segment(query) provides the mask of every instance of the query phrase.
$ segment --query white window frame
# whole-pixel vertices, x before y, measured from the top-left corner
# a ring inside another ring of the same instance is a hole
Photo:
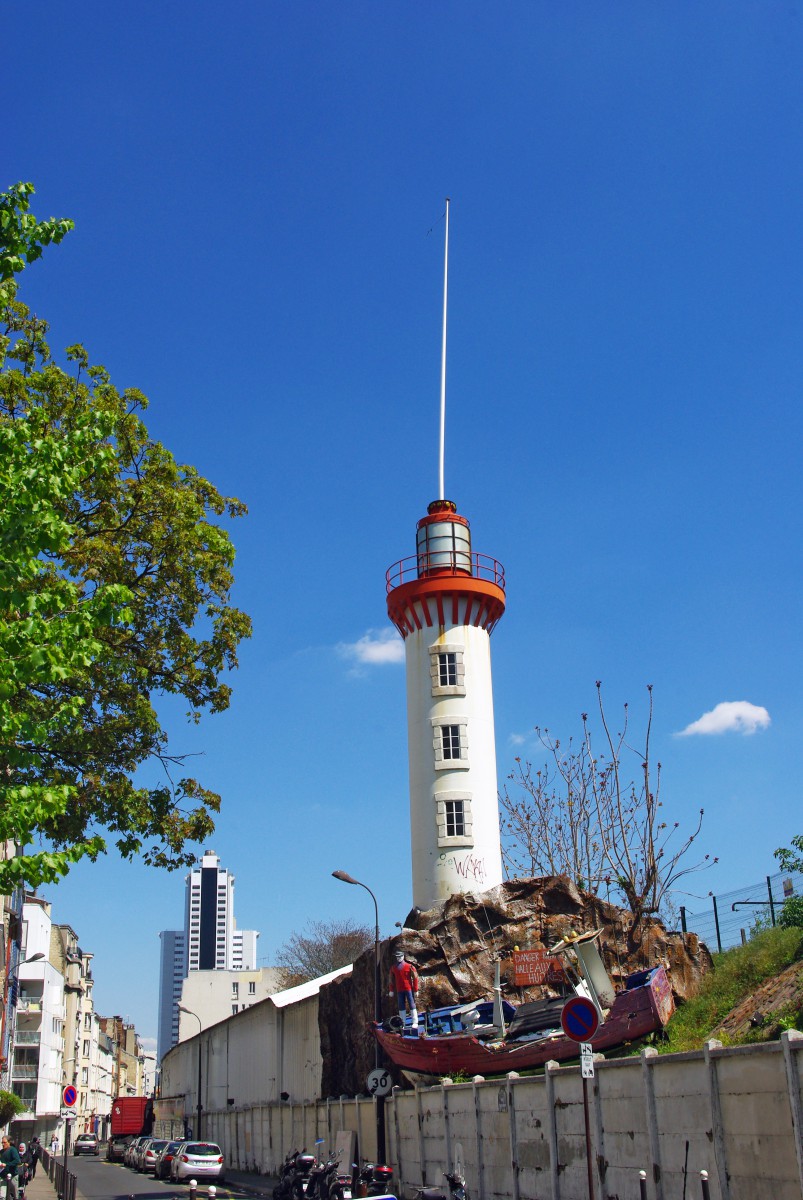
[[[466,695],[465,677],[464,647],[454,643],[439,643],[429,648],[430,658],[431,690],[433,696],[444,696],[451,695],[462,696]],[[440,680],[440,654],[451,654],[455,655],[456,684],[450,685],[441,685]]]
[[[436,770],[460,770],[469,768],[467,724],[458,717],[448,715],[431,719],[433,730],[434,765]],[[457,727],[459,739],[459,757],[445,757],[443,751],[443,735],[441,730],[445,727]]]
[[[472,797],[470,791],[444,790],[436,792],[434,796],[435,802],[438,846],[443,848],[456,847],[470,847],[474,846],[473,829],[473,818],[471,804]],[[460,802],[463,806],[463,813],[464,833],[454,836],[447,836],[447,804],[451,802]]]

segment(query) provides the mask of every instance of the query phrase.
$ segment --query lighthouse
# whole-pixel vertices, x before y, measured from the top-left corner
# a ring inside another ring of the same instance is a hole
[[[386,574],[388,614],[405,642],[413,898],[414,907],[425,910],[455,894],[486,891],[502,882],[490,650],[490,635],[505,609],[504,569],[495,559],[473,551],[468,521],[445,496],[444,484],[449,215],[450,200],[446,198],[440,414],[439,497],[416,524],[416,553],[395,563]]]
[[[451,500],[439,499],[430,504],[417,526],[415,554],[394,564],[386,573],[388,614],[404,640],[406,669],[413,903],[423,911],[454,894],[486,891],[502,882],[490,650],[490,635],[505,609],[505,575],[501,563],[472,549],[469,524]]]

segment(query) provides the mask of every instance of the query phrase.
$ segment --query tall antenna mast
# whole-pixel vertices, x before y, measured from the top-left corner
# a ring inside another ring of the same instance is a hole
[[[447,328],[448,274],[449,209],[450,198],[446,197],[445,226],[444,278],[443,301],[442,348],[441,377],[440,422],[439,490],[439,499],[445,499],[444,465],[445,451],[445,414],[446,392],[446,350]]]

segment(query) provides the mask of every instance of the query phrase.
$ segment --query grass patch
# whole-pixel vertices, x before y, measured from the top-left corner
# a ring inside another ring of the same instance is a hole
[[[745,945],[714,955],[714,970],[705,977],[698,995],[680,1006],[667,1027],[666,1038],[660,1046],[661,1054],[701,1048],[716,1027],[736,1005],[767,980],[779,974],[787,967],[803,957],[803,929],[794,927],[789,929],[775,928],[758,933]]]

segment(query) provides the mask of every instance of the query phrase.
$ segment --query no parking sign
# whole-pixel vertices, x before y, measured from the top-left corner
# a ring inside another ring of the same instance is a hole
[[[599,1021],[599,1013],[592,1001],[582,996],[576,996],[569,1000],[564,1006],[561,1013],[561,1025],[566,1036],[578,1042],[586,1042],[591,1040],[598,1029]]]

